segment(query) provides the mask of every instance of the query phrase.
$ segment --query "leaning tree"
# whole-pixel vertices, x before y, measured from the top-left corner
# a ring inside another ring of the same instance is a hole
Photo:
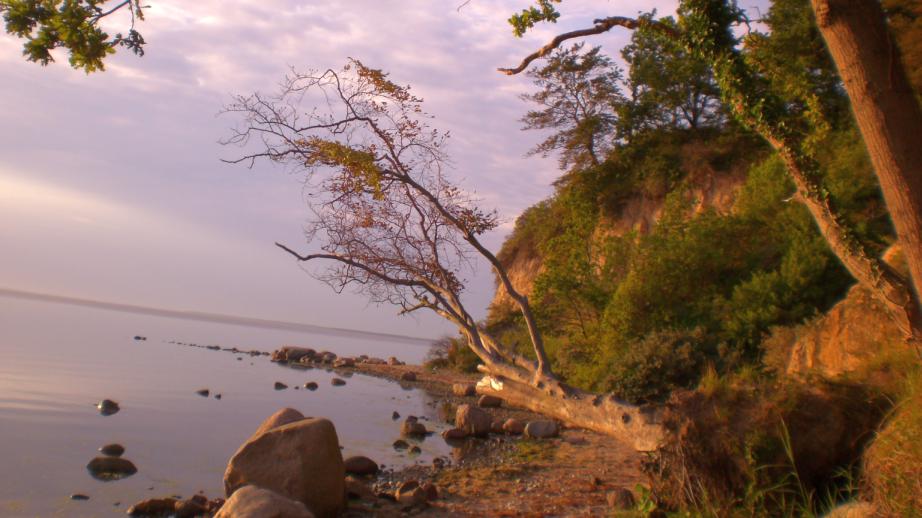
[[[445,148],[447,135],[430,126],[420,98],[388,79],[386,74],[352,59],[342,70],[289,74],[277,94],[238,96],[226,111],[240,116],[240,123],[226,143],[244,146],[244,155],[231,162],[252,164],[264,159],[305,173],[311,217],[305,228],[306,239],[315,248],[303,254],[283,244],[276,244],[301,262],[320,265],[308,271],[338,292],[352,287],[377,302],[399,305],[401,314],[428,309],[456,325],[482,363],[478,368],[487,375],[478,385],[479,392],[498,395],[510,403],[538,411],[575,425],[617,436],[643,451],[657,448],[663,434],[652,411],[622,402],[613,396],[586,393],[562,383],[553,373],[526,296],[515,290],[503,265],[481,241],[481,235],[497,227],[497,213],[479,208],[474,197],[449,180]],[[504,346],[475,320],[461,300],[466,280],[477,260],[486,260],[519,309],[530,334],[534,361]],[[305,110],[314,101],[320,106]]]

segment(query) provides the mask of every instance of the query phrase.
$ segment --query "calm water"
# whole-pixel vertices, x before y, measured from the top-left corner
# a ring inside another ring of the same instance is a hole
[[[336,375],[319,369],[297,370],[273,364],[264,356],[237,360],[238,355],[170,344],[175,341],[270,351],[283,344],[303,345],[347,355],[395,356],[416,363],[428,352],[424,346],[374,340],[363,337],[313,335],[180,320],[0,297],[0,516],[123,516],[127,507],[140,499],[178,494],[186,497],[202,489],[210,497],[223,496],[222,476],[227,460],[263,419],[281,407],[290,406],[309,416],[329,417],[336,426],[345,455],[365,454],[388,466],[430,461],[435,456],[449,454],[449,448],[437,435],[420,443],[423,453],[413,459],[390,448],[399,433],[400,422],[391,420],[392,412],[430,417],[429,428],[442,429],[436,422],[434,402],[422,391],[404,390],[397,383],[360,375],[348,378],[346,387],[332,387],[329,380]],[[100,446],[116,441],[127,447],[123,457],[135,463],[139,472],[128,478],[107,483],[93,479],[84,468]],[[121,412],[111,416],[100,416],[93,404],[106,397],[120,402]],[[276,380],[293,387],[314,380],[321,386],[317,391],[272,389]],[[194,392],[202,387],[223,395],[221,400],[197,396]],[[70,501],[70,493],[88,494],[90,501]],[[148,336],[148,341],[133,341],[134,335]]]

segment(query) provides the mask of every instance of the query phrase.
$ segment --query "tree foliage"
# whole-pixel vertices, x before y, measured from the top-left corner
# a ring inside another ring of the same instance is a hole
[[[27,60],[45,65],[55,61],[51,51],[63,47],[68,53],[70,65],[76,69],[82,69],[87,73],[104,70],[104,59],[115,52],[118,47],[124,47],[139,56],[143,55],[145,42],[141,34],[135,30],[135,21],[145,18],[140,0],[0,0],[0,12],[3,16],[6,32],[24,40],[23,53]],[[127,32],[111,36],[99,26],[102,20],[120,11],[127,11],[131,17]]]

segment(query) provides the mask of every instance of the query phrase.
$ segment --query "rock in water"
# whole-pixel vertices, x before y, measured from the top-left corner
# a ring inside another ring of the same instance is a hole
[[[547,420],[530,421],[525,427],[524,432],[525,436],[532,438],[549,438],[556,437],[559,432],[558,426],[555,421]]]
[[[102,453],[103,455],[111,457],[120,457],[124,453],[125,449],[122,445],[114,443],[101,446],[98,451]]]
[[[122,479],[132,475],[138,472],[136,466],[128,460],[117,457],[96,457],[89,462],[86,467],[90,474],[94,478],[104,481],[110,481]]]
[[[377,473],[379,469],[378,464],[370,458],[363,456],[354,456],[346,459],[345,458],[344,465],[346,473],[362,476],[369,475],[373,475]]]
[[[84,501],[89,500],[90,497],[86,495],[82,494],[74,494],[70,495],[70,500],[80,501]]]
[[[239,448],[230,461],[226,470],[224,480],[226,495],[231,496],[240,488],[246,485],[253,485],[273,491],[284,497],[304,503],[317,517],[333,517],[342,511],[344,503],[344,481],[345,471],[334,424],[328,420],[321,418],[307,418],[267,430],[251,438]]]
[[[289,387],[285,384],[277,381],[277,382],[274,383],[274,389],[277,390],[283,390],[288,388]]]
[[[468,404],[458,406],[455,418],[455,425],[470,435],[482,437],[487,435],[490,431],[492,422],[490,415],[484,411],[478,408]]]
[[[408,418],[402,425],[401,430],[401,434],[405,436],[421,436],[425,435],[429,432],[424,425],[415,420],[411,420]]]
[[[96,405],[98,410],[101,415],[106,416],[112,415],[120,411],[120,407],[118,403],[114,401],[108,399],[104,399]]]
[[[339,378],[333,378],[330,383],[334,386],[341,386],[346,384],[345,380],[343,380]]]
[[[399,450],[405,449],[409,448],[409,444],[405,441],[400,439],[394,441],[392,445],[394,449]]]
[[[466,438],[468,434],[465,430],[458,428],[452,428],[446,430],[441,433],[442,437],[447,440],[458,440]]]
[[[173,498],[156,498],[142,501],[135,504],[128,509],[127,514],[131,516],[147,517],[160,516],[166,516],[173,515],[176,505],[179,502]]]
[[[314,516],[303,503],[292,500],[270,490],[253,486],[245,486],[236,491],[224,504],[214,518],[314,518]]]
[[[417,381],[417,374],[411,371],[408,371],[401,374],[400,379],[402,381],[414,382]]]
[[[307,382],[304,384],[304,388],[313,391],[317,390],[319,386],[316,382]]]
[[[197,394],[203,397],[208,397],[210,394],[210,390],[206,388],[204,388],[196,391],[196,395]]]

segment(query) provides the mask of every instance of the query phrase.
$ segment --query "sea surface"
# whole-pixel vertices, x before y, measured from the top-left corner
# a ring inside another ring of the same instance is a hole
[[[428,351],[425,342],[338,332],[332,334],[299,332],[164,317],[0,296],[0,517],[67,516],[124,516],[128,506],[144,498],[178,495],[187,497],[202,490],[209,498],[223,496],[222,476],[228,459],[266,417],[282,407],[294,407],[306,415],[327,417],[335,423],[344,455],[364,454],[391,468],[450,454],[450,449],[437,435],[420,442],[422,454],[415,456],[393,450],[392,444],[399,436],[400,421],[392,420],[392,412],[428,418],[427,428],[441,430],[434,402],[425,392],[404,388],[395,382],[357,374],[346,379],[347,385],[335,388],[329,381],[338,374],[321,369],[299,370],[271,363],[268,358],[180,345],[175,342],[270,351],[282,345],[302,345],[346,355],[396,356],[409,363],[419,362]],[[135,463],[139,472],[127,478],[104,483],[91,477],[85,466],[106,443],[120,443],[127,448],[123,457]],[[94,404],[106,398],[119,402],[121,410],[112,416],[101,416]],[[318,382],[319,390],[293,389],[309,381]],[[91,497],[86,502],[69,499],[75,492]],[[276,380],[289,385],[287,390],[273,390]],[[213,396],[201,397],[194,392],[207,387]],[[133,340],[136,335],[148,337],[145,341]]]

